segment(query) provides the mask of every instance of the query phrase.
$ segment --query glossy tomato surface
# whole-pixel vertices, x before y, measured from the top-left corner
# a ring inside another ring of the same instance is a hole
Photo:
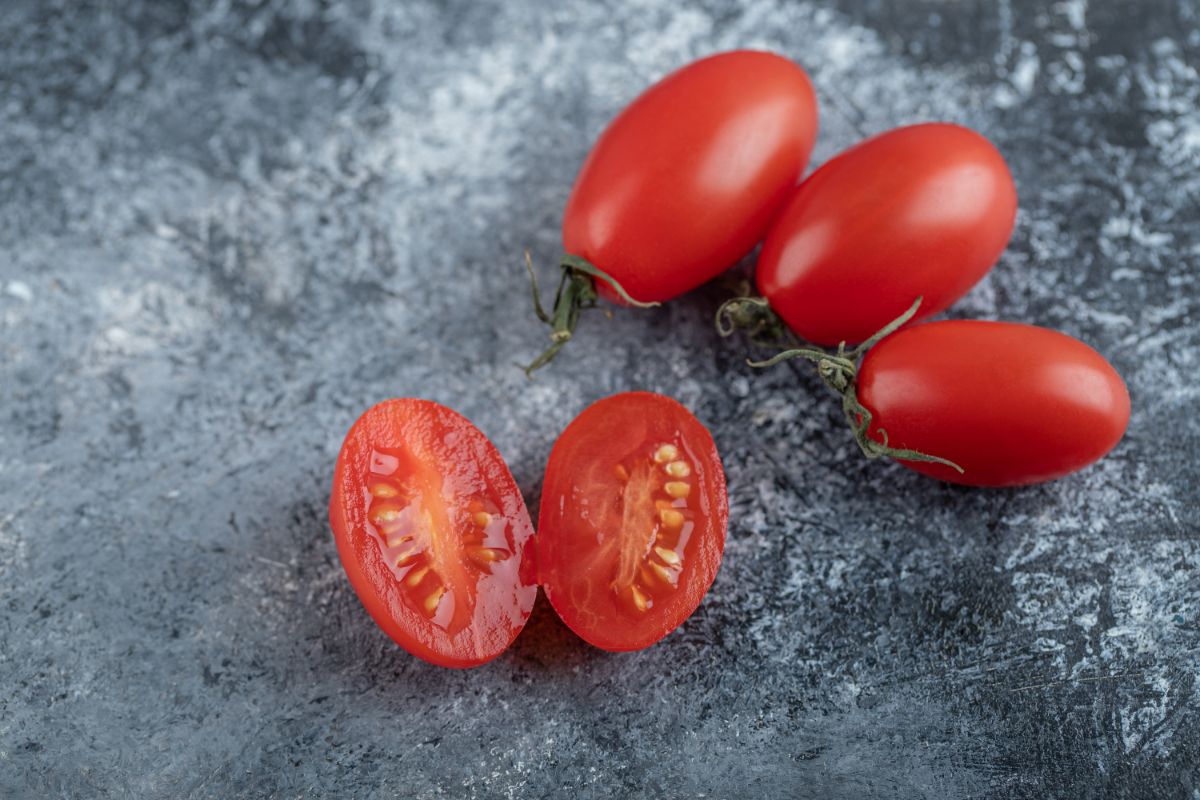
[[[724,475],[715,445],[707,429],[678,402],[655,393],[635,392],[604,398],[583,411],[564,431],[551,452],[543,486],[538,533],[540,580],[556,612],[573,631],[595,646],[612,651],[637,650],[651,645],[679,626],[697,607],[714,579],[722,556],[728,512]]]
[[[594,146],[580,171],[564,211],[563,240],[567,252],[584,258],[616,279],[638,301],[664,301],[702,284],[734,264],[761,240],[771,219],[804,170],[817,133],[817,105],[807,74],[791,61],[768,52],[733,51],[701,59],[669,75],[645,91],[611,122]],[[615,302],[620,302],[603,281],[596,282],[601,293]]]
[[[390,399],[369,409],[356,421],[344,440],[336,465],[329,517],[342,563],[363,605],[383,630],[408,651],[437,665],[469,668],[494,658],[512,642],[530,614],[536,596],[535,569],[527,547],[533,531],[524,501],[506,465],[492,443],[464,417],[437,403],[416,399]]]
[[[1047,481],[1081,469],[1109,452],[1123,436],[1130,414],[1130,399],[1122,379],[1103,357],[1083,343],[1058,331],[1015,323],[981,321],[939,321],[916,326],[887,337],[866,353],[858,377],[858,399],[873,414],[872,437],[882,441],[878,428],[887,430],[888,444],[950,459],[965,470],[961,475],[947,466],[901,460],[905,467],[948,481],[977,486],[1013,486]]]
[[[920,296],[924,297],[916,320],[939,312],[967,292],[994,265],[1013,231],[1017,199],[1012,177],[999,151],[981,135],[957,125],[934,123],[900,128],[875,136],[829,160],[794,190],[768,232],[759,256],[756,277],[758,290],[795,333],[820,346],[862,342],[900,315]]]

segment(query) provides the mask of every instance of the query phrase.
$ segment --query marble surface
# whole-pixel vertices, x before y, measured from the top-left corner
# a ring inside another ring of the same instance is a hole
[[[78,3],[8,0],[0,15],[0,797],[323,797],[1200,798],[1200,423],[1200,216],[1200,10],[1194,2],[826,2],[585,3],[328,1]],[[814,165],[869,134],[917,120],[950,119],[984,131],[1009,159],[1021,196],[1016,234],[998,267],[948,314],[1055,326],[1094,345],[1125,375],[1134,403],[1128,435],[1108,459],[1080,474],[1040,487],[999,492],[953,488],[859,456],[823,386],[799,370],[751,374],[741,345],[714,336],[710,317],[729,287],[713,284],[655,311],[588,316],[569,357],[529,382],[514,365],[542,347],[520,266],[525,247],[549,277],[564,200],[589,144],[620,107],[663,73],[705,53],[742,46],[776,49],[807,67],[818,90],[823,120]],[[400,651],[365,615],[338,562],[325,517],[332,466],[343,433],[362,409],[386,396],[421,395],[457,407],[496,441],[533,507],[554,436],[591,400],[628,388],[672,393],[709,425],[725,458],[733,507],[726,557],[711,594],[683,628],[642,653],[609,655],[581,643],[540,599],[527,629],[497,662],[468,672],[436,669]]]

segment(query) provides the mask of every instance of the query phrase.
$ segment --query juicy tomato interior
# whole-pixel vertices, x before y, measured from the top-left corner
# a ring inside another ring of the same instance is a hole
[[[537,595],[532,558],[526,547],[533,531],[523,499],[500,455],[484,435],[460,414],[428,400],[400,399],[382,402],[365,412],[349,431],[338,458],[329,515],[341,559],[359,598],[377,623],[398,643],[417,656],[442,666],[465,667],[484,663],[504,650],[524,625]]]
[[[680,403],[659,394],[639,392],[615,395],[591,405],[568,426],[552,450],[543,487],[539,525],[539,578],[555,610],[569,627],[594,646],[616,651],[645,648],[679,626],[697,607],[715,577],[723,551],[728,511],[723,470],[711,435]]]

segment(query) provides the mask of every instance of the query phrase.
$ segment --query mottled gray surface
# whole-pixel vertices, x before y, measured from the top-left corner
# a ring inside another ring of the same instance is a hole
[[[429,797],[1200,798],[1200,467],[1200,298],[1200,39],[1194,2],[818,2],[670,3],[264,2],[79,4],[5,0],[0,22],[0,795],[16,797]],[[741,345],[714,337],[709,318],[726,288],[712,285],[657,311],[587,317],[569,358],[529,383],[513,365],[541,347],[519,265],[523,247],[548,271],[557,254],[561,207],[588,145],[616,111],[654,78],[698,55],[736,46],[773,47],[810,69],[824,113],[816,164],[867,134],[921,119],[955,119],[987,133],[1008,157],[1022,197],[1015,239],[997,268],[951,314],[1038,322],[1079,336],[1110,357],[1129,382],[1134,410],[1127,438],[1104,463],[1054,484],[1017,491],[960,490],[859,456],[820,383],[786,369],[752,376]],[[675,394],[711,427],[726,461],[733,509],[723,570],[697,615],[659,645],[637,654],[607,655],[578,641],[541,601],[512,650],[479,671],[444,671],[407,656],[370,622],[343,576],[326,523],[327,487],[340,438],[361,409],[389,395],[429,396],[469,415],[497,444],[533,505],[552,439],[588,401],[635,387]]]

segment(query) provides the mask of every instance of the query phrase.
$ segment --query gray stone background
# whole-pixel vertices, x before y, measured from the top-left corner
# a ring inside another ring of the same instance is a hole
[[[1200,247],[1200,10],[1195,2],[808,2],[303,2],[5,2],[0,7],[0,795],[15,797],[429,797],[1200,798],[1200,510],[1198,506]],[[814,165],[868,134],[917,120],[952,119],[985,132],[1007,156],[1021,193],[1016,235],[998,266],[950,315],[1030,321],[1066,330],[1106,353],[1126,378],[1134,403],[1128,435],[1110,457],[1080,475],[1012,492],[956,489],[859,456],[820,382],[799,370],[751,374],[740,343],[717,340],[709,320],[729,286],[710,285],[657,311],[588,316],[568,356],[529,383],[513,364],[541,348],[519,260],[527,246],[549,279],[563,203],[589,144],[624,103],[664,72],[708,52],[742,46],[776,49],[807,67],[818,90],[823,120]],[[445,671],[410,657],[373,626],[344,578],[326,522],[327,489],[340,439],[360,410],[387,396],[428,396],[466,413],[498,444],[533,507],[554,436],[592,399],[630,388],[674,394],[711,427],[726,462],[733,508],[726,557],[711,594],[684,627],[645,652],[611,656],[576,640],[541,599],[526,630],[500,659],[477,671]]]

